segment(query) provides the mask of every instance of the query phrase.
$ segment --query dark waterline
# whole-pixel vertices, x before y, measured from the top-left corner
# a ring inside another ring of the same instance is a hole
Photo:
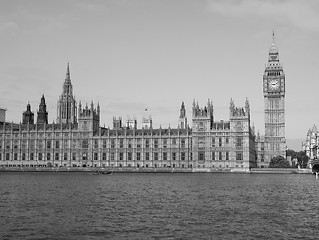
[[[88,173],[0,173],[0,239],[7,239],[317,239],[319,231],[318,224],[319,217],[317,209],[319,205],[318,192],[319,181],[313,175],[261,174],[177,174],[139,174],[92,175]]]

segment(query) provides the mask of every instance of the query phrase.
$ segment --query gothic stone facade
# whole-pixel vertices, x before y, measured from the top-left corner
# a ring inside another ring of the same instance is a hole
[[[21,124],[0,122],[0,166],[15,167],[31,166],[56,167],[102,167],[125,168],[187,168],[199,171],[203,171],[239,169],[247,170],[252,167],[268,167],[271,158],[280,155],[285,156],[285,77],[273,36],[273,40],[263,78],[263,88],[265,104],[265,136],[255,135],[250,123],[250,107],[247,99],[244,107],[235,107],[234,100],[230,101],[230,110],[229,121],[215,121],[212,101],[208,101],[207,105],[201,108],[194,101],[192,109],[192,128],[190,128],[187,121],[185,106],[182,102],[177,128],[159,129],[153,129],[151,116],[143,117],[141,129],[137,129],[137,120],[127,119],[127,126],[122,126],[122,119],[113,118],[113,129],[100,127],[100,108],[99,104],[95,107],[92,101],[90,106],[82,107],[81,101],[77,106],[73,93],[73,88],[68,64],[67,71],[62,93],[59,97],[57,104],[57,123],[48,124],[48,114],[46,110],[45,98],[42,96],[37,115],[37,123],[29,103],[23,115]],[[318,156],[316,152],[308,150],[309,154]],[[313,149],[310,143],[314,140],[309,140],[308,149]]]
[[[250,126],[250,112],[248,99],[244,108],[236,108],[232,99],[230,106],[230,121],[226,122],[221,121],[215,122],[213,116],[213,103],[209,101],[207,106],[201,109],[194,102],[193,109],[193,130],[187,123],[185,106],[182,102],[177,128],[159,129],[153,129],[151,117],[143,117],[142,129],[137,129],[137,121],[128,119],[126,126],[122,126],[121,119],[113,118],[113,129],[105,128],[100,126],[100,106],[92,104],[83,106],[80,101],[76,113],[76,106],[72,91],[69,67],[68,66],[62,94],[59,98],[57,110],[58,114],[58,123],[47,124],[48,115],[44,96],[42,96],[37,115],[37,123],[34,122],[34,114],[29,103],[23,115],[23,123],[18,124],[10,123],[0,123],[0,166],[13,167],[98,167],[121,168],[158,168],[201,169],[210,170],[217,169],[221,170],[240,169],[247,170],[251,167],[256,167],[256,157],[254,142],[254,133]]]

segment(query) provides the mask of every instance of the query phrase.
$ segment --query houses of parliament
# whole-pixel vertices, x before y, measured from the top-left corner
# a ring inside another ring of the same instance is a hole
[[[241,107],[236,106],[234,100],[230,100],[228,121],[215,121],[214,116],[214,108],[211,99],[203,106],[193,100],[191,126],[188,121],[185,104],[181,103],[180,112],[175,115],[179,122],[175,128],[153,128],[151,115],[142,118],[141,128],[137,128],[137,119],[127,119],[125,123],[119,118],[113,117],[113,128],[100,127],[100,106],[92,103],[87,104],[77,103],[74,98],[69,65],[67,67],[66,76],[62,88],[62,92],[57,101],[57,117],[55,123],[48,123],[48,115],[44,94],[41,98],[36,116],[29,103],[22,115],[22,123],[9,123],[5,121],[5,110],[0,109],[0,167],[48,167],[52,168],[67,167],[75,168],[92,167],[131,169],[147,168],[152,169],[186,169],[194,171],[247,171],[251,168],[261,167],[268,167],[271,158],[280,155],[285,157],[285,108],[284,104],[285,92],[285,78],[273,34],[273,39],[262,81],[264,99],[265,129],[265,136],[255,135],[255,129],[251,125],[250,102],[246,99]]]

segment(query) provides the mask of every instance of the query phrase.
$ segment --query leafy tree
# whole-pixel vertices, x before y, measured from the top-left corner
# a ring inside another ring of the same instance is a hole
[[[306,155],[305,151],[301,151],[297,152],[293,150],[289,149],[288,149],[286,153],[287,153],[287,156],[291,156],[291,159],[296,159],[296,157],[298,161],[298,165],[299,165],[303,168],[307,167],[308,161],[309,161],[309,157]]]
[[[304,168],[307,167],[308,161],[309,161],[309,157],[306,155],[305,151],[301,151],[297,153],[297,157],[299,165]]]
[[[269,168],[289,168],[290,166],[289,162],[283,157],[282,156],[278,156],[273,158],[272,158],[269,165]]]

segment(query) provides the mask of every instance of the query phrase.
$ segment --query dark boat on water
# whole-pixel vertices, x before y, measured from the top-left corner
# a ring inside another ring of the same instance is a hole
[[[112,171],[96,171],[92,172],[92,175],[110,175],[114,172]]]

